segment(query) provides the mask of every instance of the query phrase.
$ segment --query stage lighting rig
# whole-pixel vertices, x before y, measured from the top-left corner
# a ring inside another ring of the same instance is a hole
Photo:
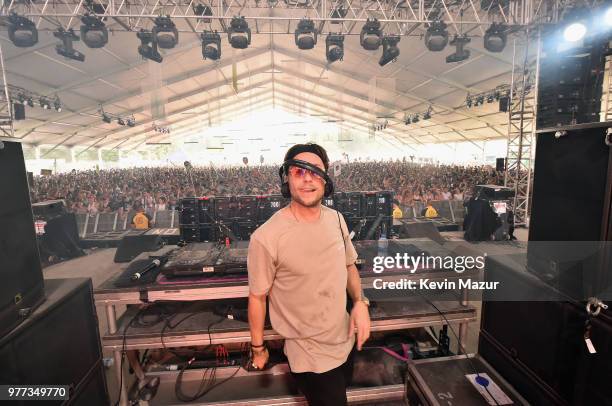
[[[426,32],[424,40],[426,45],[427,49],[434,52],[438,52],[443,50],[448,43],[449,37],[446,24],[442,21],[433,21],[430,25]]]
[[[338,34],[329,34],[326,38],[326,57],[328,62],[332,63],[339,60],[342,61],[344,54],[344,35]]]
[[[83,24],[80,28],[81,40],[90,48],[103,48],[108,42],[108,31],[103,21],[98,17],[87,14],[83,16],[81,20]]]
[[[66,58],[81,62],[84,62],[85,58],[84,54],[78,51],[73,48],[73,41],[79,41],[79,37],[75,34],[73,29],[70,29],[67,31],[62,28],[60,28],[52,34],[56,37],[61,40],[62,44],[57,44],[55,48],[57,53],[62,56]]]
[[[234,17],[231,21],[228,30],[228,39],[232,47],[238,49],[246,49],[250,45],[251,41],[251,31],[245,18],[243,17]]]
[[[53,107],[57,112],[61,112],[61,101],[56,95],[53,101],[47,96],[36,93],[20,87],[9,84],[7,85],[10,103],[17,103],[31,107],[35,106],[34,100],[38,100],[38,105],[45,110],[49,110]]]
[[[38,42],[38,33],[35,23],[25,17],[12,13],[8,19],[8,30],[9,38],[14,45],[18,47],[30,47],[34,45]]]
[[[507,41],[507,27],[500,23],[493,23],[486,31],[484,37],[484,48],[490,52],[497,53],[502,52],[506,45]]]
[[[303,19],[299,21],[299,22],[297,27],[295,31],[295,42],[299,49],[306,50],[313,49],[317,42],[317,32],[314,25],[313,21],[309,19]]]
[[[362,29],[360,33],[360,43],[362,47],[366,50],[372,51],[377,50],[380,46],[382,41],[383,33],[381,29],[381,23],[376,19],[370,19],[368,18]]]
[[[379,65],[384,66],[391,62],[395,62],[400,53],[399,49],[397,45],[400,40],[400,36],[394,35],[384,36],[382,42],[383,48],[383,52],[381,57],[379,60]]]
[[[203,59],[207,59],[216,60],[220,59],[221,55],[221,39],[219,33],[216,31],[205,31],[201,34],[202,46],[202,53]]]
[[[136,123],[135,122],[135,118],[132,116],[123,116],[111,113],[105,112],[103,108],[104,107],[100,107],[99,113],[101,118],[103,122],[110,124],[115,120],[119,125],[124,126],[134,127]]]
[[[465,34],[461,36],[455,35],[453,39],[450,43],[451,46],[455,46],[456,48],[455,52],[451,54],[446,57],[446,62],[451,63],[460,62],[468,59],[470,55],[470,51],[463,48],[472,40],[465,35]]]
[[[154,41],[160,48],[165,49],[171,49],[175,47],[178,43],[179,38],[179,34],[177,29],[174,23],[170,18],[170,16],[160,16],[155,19],[154,26],[152,30]]]
[[[141,42],[138,48],[138,52],[142,57],[153,61],[159,63],[163,62],[163,58],[159,52],[157,46],[157,44],[152,33],[143,29],[142,29],[137,33],[137,37]]]

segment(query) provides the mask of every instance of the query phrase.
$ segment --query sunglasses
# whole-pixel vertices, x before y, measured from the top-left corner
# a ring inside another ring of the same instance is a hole
[[[308,174],[314,179],[320,180],[324,180],[323,179],[320,175],[315,172],[311,170],[293,166],[292,165],[289,169],[289,174],[294,177],[302,179],[303,178]]]

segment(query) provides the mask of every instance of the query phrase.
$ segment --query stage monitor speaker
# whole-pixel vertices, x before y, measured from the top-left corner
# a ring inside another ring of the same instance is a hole
[[[152,251],[156,251],[163,246],[163,241],[160,235],[148,235],[144,234],[134,235],[127,235],[123,237],[118,247],[114,258],[114,262],[130,262],[139,255],[144,252]]]
[[[96,311],[93,301],[91,278],[72,278],[70,279],[47,279],[45,285],[46,301],[33,313],[31,317],[0,340],[0,383],[7,385],[65,385],[70,387],[68,404],[81,405],[96,405],[109,404],[103,372],[102,357]],[[74,400],[88,398],[88,403]],[[61,402],[44,402],[50,404],[66,404]],[[17,405],[30,403],[16,401]]]
[[[62,200],[51,200],[32,204],[32,210],[35,218],[40,219],[44,219],[46,222],[55,217],[60,216],[66,213],[65,202]]]
[[[41,255],[44,259],[50,256],[55,256],[62,259],[69,259],[85,255],[80,246],[80,239],[76,221],[76,217],[74,213],[66,213],[62,215],[52,217],[46,221],[43,234],[39,237]]]
[[[497,158],[496,161],[496,171],[501,172],[505,172],[506,158]]]
[[[436,227],[432,221],[424,222],[414,222],[402,221],[403,225],[400,229],[400,238],[428,238],[439,243],[444,243],[445,241]]]
[[[13,103],[14,120],[25,120],[26,116],[25,111],[25,107],[23,104],[19,103]]]
[[[37,245],[22,147],[20,143],[4,141],[4,148],[0,149],[0,287],[0,337],[6,334],[24,319],[44,299],[42,270]]]

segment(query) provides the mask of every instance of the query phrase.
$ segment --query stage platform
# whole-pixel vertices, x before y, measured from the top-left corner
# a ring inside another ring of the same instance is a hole
[[[87,256],[77,258],[50,266],[43,270],[45,278],[91,277],[94,289],[99,288],[110,276],[119,274],[126,264],[118,264],[113,262],[116,248],[92,249]],[[489,255],[500,254],[520,254],[526,252],[526,230],[518,229],[516,234],[520,241],[496,242],[487,242],[471,243],[460,240],[461,232],[446,232],[441,234],[447,241],[443,246],[450,251],[466,255],[478,255],[485,252]],[[470,323],[464,343],[467,353],[474,353],[477,348],[477,342],[479,331],[481,302],[474,301],[469,304],[477,309],[477,321]],[[118,391],[115,369],[111,367],[106,369],[109,392],[113,405],[117,397]],[[105,312],[103,307],[97,306],[98,319],[100,324],[100,332],[108,331]],[[126,310],[126,306],[120,305],[116,307],[117,317],[121,317]],[[112,357],[112,352],[104,349],[104,357]],[[130,380],[134,379],[128,374]]]

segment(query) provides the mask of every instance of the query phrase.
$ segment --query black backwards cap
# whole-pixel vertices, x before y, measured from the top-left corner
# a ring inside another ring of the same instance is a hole
[[[318,144],[312,143],[307,143],[305,144],[297,144],[291,147],[287,152],[284,158],[284,161],[292,160],[296,156],[301,153],[306,152],[314,153],[316,155],[321,159],[324,165],[326,173],[329,167],[329,159],[327,154],[324,148]]]

